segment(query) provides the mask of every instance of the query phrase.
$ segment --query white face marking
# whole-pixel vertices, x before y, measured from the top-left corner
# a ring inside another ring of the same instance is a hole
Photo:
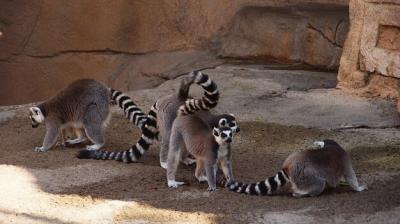
[[[32,107],[28,109],[31,111],[31,115],[30,116],[38,123],[42,123],[44,121],[44,117],[42,112],[41,112],[40,108],[36,107]]]
[[[214,132],[213,134],[215,138],[215,139],[219,145],[225,144],[229,142],[226,142],[227,139],[231,139],[232,141],[233,133],[232,135],[232,130],[225,130],[221,131],[220,129],[214,128]]]
[[[219,126],[221,127],[225,127],[227,123],[227,121],[224,117],[223,119],[220,119],[219,122]]]
[[[320,148],[323,148],[325,144],[323,141],[316,141],[314,142],[312,143]]]

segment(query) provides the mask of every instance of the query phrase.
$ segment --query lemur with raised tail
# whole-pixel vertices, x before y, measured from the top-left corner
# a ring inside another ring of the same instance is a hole
[[[343,177],[349,183],[353,190],[357,192],[367,190],[367,186],[360,186],[357,179],[351,163],[350,158],[346,151],[336,142],[332,140],[327,139],[322,141],[318,141],[314,143],[321,148],[296,152],[290,155],[284,162],[281,170],[275,175],[266,179],[266,180],[251,184],[245,184],[238,182],[231,182],[228,186],[231,191],[253,195],[272,195],[277,193],[286,184],[290,183],[290,190],[293,197],[314,196],[318,196],[324,191],[327,186],[335,188]]]
[[[158,99],[152,109],[153,114],[157,117],[157,123],[161,138],[160,149],[160,166],[166,169],[168,152],[172,125],[179,112],[180,115],[193,114],[203,120],[208,125],[210,132],[215,127],[231,127],[235,133],[240,131],[235,118],[232,114],[227,114],[215,115],[209,112],[208,110],[216,106],[219,99],[219,93],[216,85],[209,77],[209,76],[199,71],[194,71],[182,79],[178,93],[169,95]],[[199,85],[205,90],[203,100],[189,99],[189,87],[194,83]],[[182,162],[188,165],[195,161],[185,156],[187,155],[184,151],[182,157]]]
[[[219,165],[228,181],[228,182],[233,181],[233,177],[231,163],[231,149],[230,145],[233,138],[233,129],[226,127],[217,128],[215,127],[211,130],[205,122],[197,116],[193,115],[189,115],[185,116],[178,116],[173,123],[170,140],[167,163],[167,183],[169,187],[175,188],[185,183],[176,181],[176,173],[181,157],[181,152],[186,151],[195,157],[196,161],[196,166],[195,177],[200,181],[208,181],[208,191],[212,191],[216,190],[216,173]]]
[[[104,136],[106,127],[110,118],[110,104],[111,100],[117,102],[120,107],[124,109],[125,114],[133,114],[130,119],[134,124],[141,128],[145,135],[142,141],[143,147],[147,147],[156,134],[147,129],[156,130],[155,123],[136,106],[129,97],[123,95],[120,91],[114,90],[97,81],[90,79],[82,79],[73,82],[53,97],[36,106],[29,108],[31,122],[34,129],[41,123],[45,123],[47,129],[42,147],[35,147],[34,151],[41,152],[46,152],[55,144],[61,131],[63,144],[64,140],[64,132],[66,128],[73,128],[76,132],[78,138],[67,141],[66,142],[70,144],[76,144],[84,141],[84,135],[94,144],[87,146],[87,151],[97,150],[101,148],[105,142]],[[80,130],[84,129],[84,134]]]

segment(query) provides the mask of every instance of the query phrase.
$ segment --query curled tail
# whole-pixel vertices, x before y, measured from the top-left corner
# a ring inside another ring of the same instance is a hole
[[[205,91],[204,90],[204,95],[201,100],[197,99],[190,99],[186,100],[184,105],[180,106],[178,110],[178,115],[184,115],[194,113],[195,111],[202,110],[209,110],[213,108],[217,105],[219,98],[219,93],[217,87],[217,86],[214,81],[211,80],[208,75],[204,74],[199,71],[195,71],[190,74],[190,75],[193,79],[195,83],[201,86]]]
[[[287,183],[289,182],[289,179],[287,174],[284,170],[280,170],[275,176],[267,178],[266,180],[251,184],[245,184],[238,182],[234,182],[229,184],[228,187],[231,191],[234,191],[238,193],[243,193],[251,195],[271,195],[281,188],[282,187]]]
[[[157,115],[155,105],[155,103],[152,107],[148,115],[144,114],[136,105],[130,98],[124,95],[118,91],[112,90],[112,99],[116,101],[119,106],[123,109],[127,117],[137,126],[141,128],[142,134],[137,143],[127,150],[118,152],[101,150],[82,150],[78,153],[77,158],[82,159],[114,160],[121,161],[127,163],[133,162],[137,162],[142,155],[148,150],[150,146],[155,140],[158,136],[157,122],[156,119]]]

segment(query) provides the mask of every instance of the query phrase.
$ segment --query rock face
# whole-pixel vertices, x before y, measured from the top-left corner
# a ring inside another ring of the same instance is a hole
[[[348,27],[348,0],[271,0],[267,1],[249,0],[196,1],[172,0],[131,1],[127,0],[105,1],[90,0],[83,1],[21,0],[17,1],[0,1],[0,73],[2,77],[0,84],[0,105],[25,103],[45,99],[73,80],[85,77],[95,78],[111,86],[124,90],[131,90],[152,87],[188,71],[218,65],[225,58],[253,59],[260,60],[264,63],[275,61],[306,64],[325,69],[337,69],[343,43]]]
[[[221,93],[218,105],[214,110],[218,113],[234,113],[241,121],[255,121],[268,122],[286,125],[297,125],[305,127],[315,127],[324,129],[378,128],[389,128],[398,126],[400,121],[394,101],[382,99],[369,99],[351,95],[333,87],[337,86],[336,73],[324,72],[315,72],[300,70],[287,70],[287,67],[279,66],[274,67],[250,65],[222,65],[212,69],[208,69],[204,71],[217,83]],[[170,94],[176,92],[182,77],[165,82],[157,88],[133,91],[129,93],[132,98],[147,111],[159,96]],[[194,84],[191,88],[191,94],[197,98],[202,96],[203,90]]]
[[[350,0],[350,19],[351,21],[350,30],[346,41],[341,60],[338,78],[340,87],[351,92],[365,96],[375,96],[393,98],[399,98],[400,76],[400,1],[392,0]]]

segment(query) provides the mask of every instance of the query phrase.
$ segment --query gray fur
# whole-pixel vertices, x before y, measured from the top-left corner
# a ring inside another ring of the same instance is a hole
[[[44,121],[46,125],[47,132],[46,132],[42,147],[36,147],[34,151],[44,152],[50,149],[55,143],[60,132],[64,127],[69,126],[77,129],[84,128],[86,136],[95,144],[87,147],[90,149],[98,149],[105,143],[104,134],[110,115],[110,90],[104,85],[94,80],[88,79],[83,79],[74,82],[64,89],[60,91],[57,95],[42,103],[37,106],[44,115]],[[34,120],[31,113],[32,125]]]
[[[324,191],[327,186],[332,187],[336,187],[341,179],[344,178],[350,185],[354,191],[362,191],[367,190],[367,186],[360,186],[358,182],[351,163],[350,158],[346,151],[338,144],[332,140],[323,140],[324,144],[320,144],[323,148],[297,152],[290,155],[288,157],[283,164],[281,172],[287,175],[282,175],[284,178],[284,183],[290,183],[290,190],[294,197],[313,196],[318,196]],[[267,186],[264,191],[257,192],[252,189],[264,185],[260,182],[253,184],[242,184],[238,182],[235,182],[229,185],[230,190],[242,193],[263,195],[276,193],[272,191],[278,191],[284,184],[273,189],[269,186],[276,185],[277,181],[272,178],[267,178],[265,182]],[[248,188],[250,191],[244,191],[243,188]]]
[[[221,159],[220,165],[224,166],[228,164],[225,159],[219,158],[219,150],[224,148],[228,152],[220,156],[228,159],[227,155],[230,155],[230,144],[233,136],[232,131],[228,128],[224,128],[213,130],[218,133],[213,133],[202,119],[194,115],[188,115],[186,116],[180,116],[175,119],[172,125],[167,163],[167,178],[169,187],[177,187],[184,183],[175,181],[176,173],[181,155],[182,151],[187,151],[196,158],[196,163],[197,165],[195,175],[197,179],[201,180],[205,172],[207,181],[209,186],[208,190],[212,191],[216,190],[216,173],[218,162]],[[231,181],[233,176],[229,171],[231,171],[231,167],[223,167],[223,170]],[[220,134],[222,130],[230,130],[230,136],[222,137]]]

